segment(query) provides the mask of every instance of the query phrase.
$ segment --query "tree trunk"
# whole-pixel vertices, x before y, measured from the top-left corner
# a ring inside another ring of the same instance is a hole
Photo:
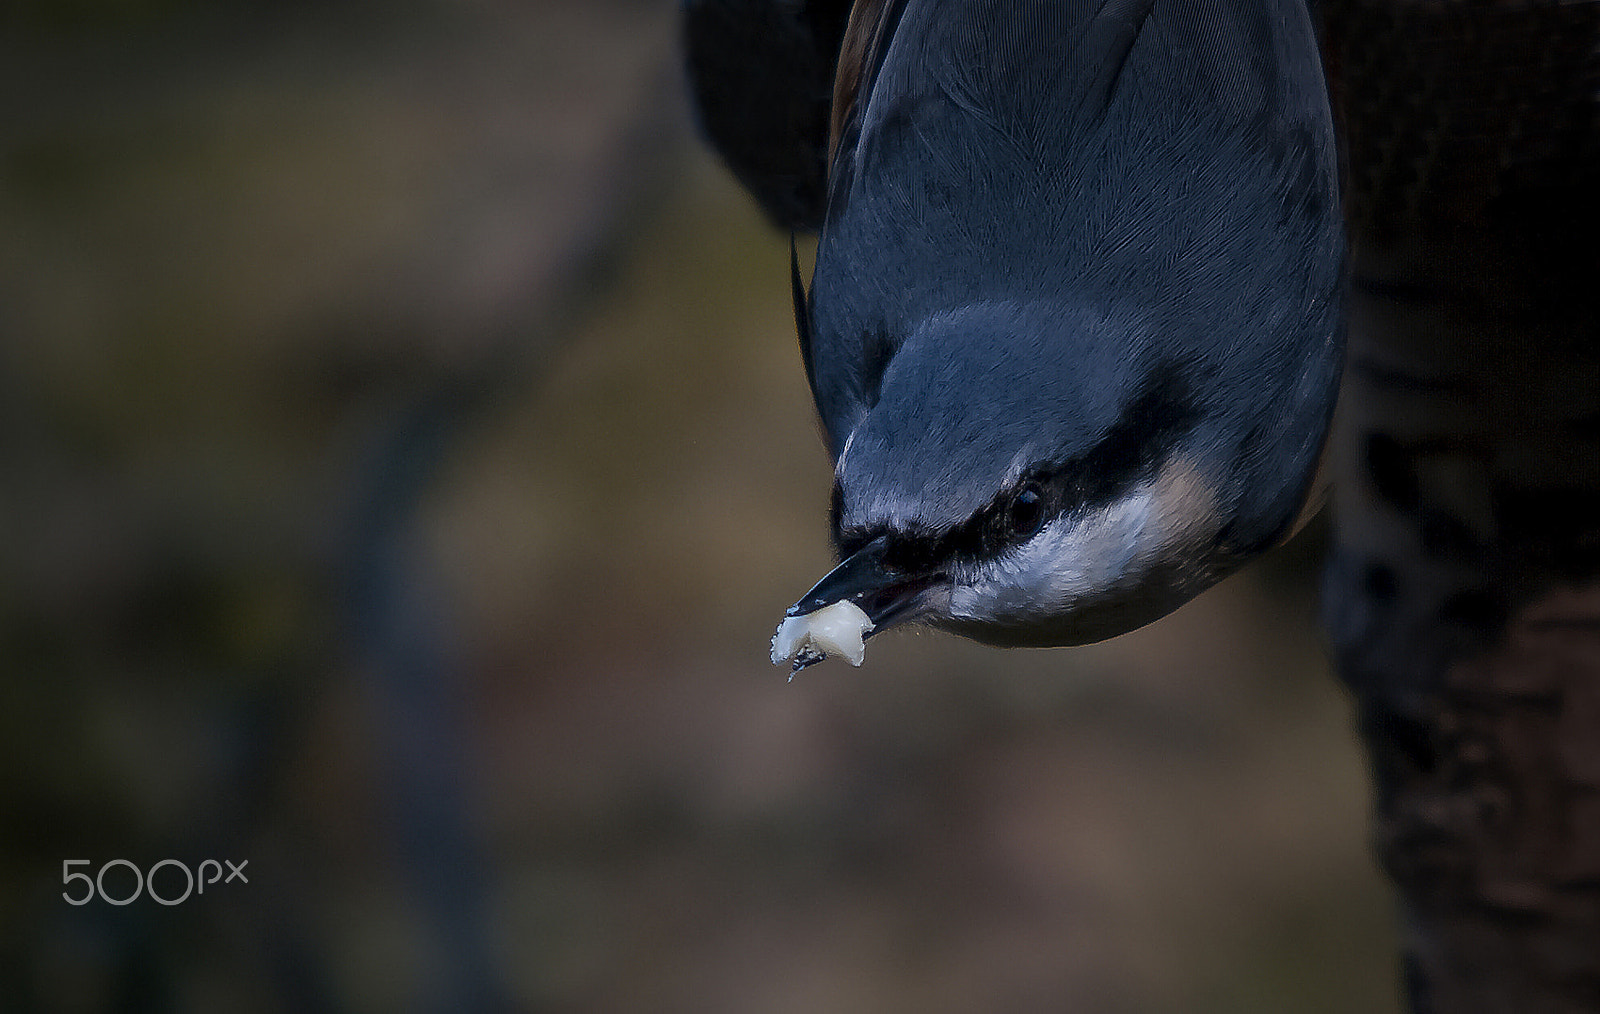
[[[1351,346],[1341,420],[1334,446],[1335,544],[1326,584],[1327,620],[1343,677],[1356,695],[1377,789],[1376,851],[1400,892],[1408,929],[1405,976],[1414,1012],[1600,1012],[1600,306],[1600,147],[1596,112],[1600,86],[1600,3],[1331,2],[1323,10],[1330,79],[1346,141],[1352,256]]]

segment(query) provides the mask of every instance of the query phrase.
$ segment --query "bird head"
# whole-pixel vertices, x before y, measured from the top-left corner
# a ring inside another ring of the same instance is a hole
[[[1305,390],[1309,405],[1263,405],[1254,413],[1229,410],[1240,392],[1167,353],[1167,343],[1133,314],[1076,313],[1071,299],[1060,304],[989,304],[937,315],[912,334],[888,363],[873,401],[846,436],[837,454],[830,526],[844,561],[790,610],[796,616],[846,598],[863,608],[877,631],[908,621],[920,621],[988,643],[1008,646],[1081,644],[1110,637],[1157,619],[1287,534],[1306,502],[1329,408],[1325,391]],[[1048,340],[1066,330],[1072,340]]]

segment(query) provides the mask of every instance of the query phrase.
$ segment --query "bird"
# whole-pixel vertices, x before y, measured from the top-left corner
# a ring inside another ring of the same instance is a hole
[[[864,0],[805,20],[783,2],[794,30],[754,40],[737,63],[696,52],[692,40],[758,9],[769,25],[775,0],[688,0],[684,7],[693,97],[729,165],[740,164],[740,132],[726,110],[784,90],[762,67],[833,66],[832,89],[796,85],[805,100],[788,122],[811,125],[765,203],[779,224],[819,230],[810,287],[790,255],[802,363],[835,470],[828,520],[840,562],[786,611],[801,620],[844,601],[858,608],[866,636],[915,622],[997,646],[1072,646],[1108,639],[1158,619],[1290,536],[1316,506],[1316,486],[1343,370],[1345,249],[1334,129],[1312,20],[1302,0]],[[767,60],[762,50],[804,53],[806,60]],[[794,655],[796,670],[826,654],[812,649]]]

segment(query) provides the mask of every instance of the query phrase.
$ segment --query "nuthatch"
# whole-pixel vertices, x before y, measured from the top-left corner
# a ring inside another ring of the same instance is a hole
[[[1343,357],[1343,245],[1334,136],[1313,27],[1302,0],[858,0],[843,36],[833,98],[824,217],[809,298],[794,275],[804,365],[836,467],[830,521],[843,561],[788,611],[799,618],[845,600],[864,611],[870,633],[915,620],[996,645],[1072,645],[1112,637],[1160,617],[1290,534],[1306,506],[1332,414]],[[797,668],[821,656],[798,648]]]

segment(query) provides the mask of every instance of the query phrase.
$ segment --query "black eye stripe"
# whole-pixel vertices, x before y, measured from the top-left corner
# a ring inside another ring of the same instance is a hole
[[[1118,418],[1086,453],[1073,459],[1043,466],[1027,473],[964,523],[942,532],[922,530],[892,532],[882,526],[838,532],[839,549],[845,556],[877,537],[888,535],[885,563],[908,573],[923,573],[952,558],[977,559],[992,556],[1032,536],[1055,516],[1109,505],[1138,482],[1151,480],[1182,438],[1201,418],[1179,366],[1164,362],[1148,372],[1137,396],[1124,406]],[[1012,513],[1025,492],[1039,498],[1025,507],[1020,519]],[[839,519],[836,490],[834,522],[836,532]]]
[[[1185,380],[1176,364],[1164,362],[1148,372],[1137,396],[1124,407],[1118,419],[1088,453],[1063,470],[1078,487],[1077,499],[1089,506],[1102,506],[1115,500],[1137,482],[1152,478],[1182,437],[1199,421],[1200,412],[1196,409]]]

